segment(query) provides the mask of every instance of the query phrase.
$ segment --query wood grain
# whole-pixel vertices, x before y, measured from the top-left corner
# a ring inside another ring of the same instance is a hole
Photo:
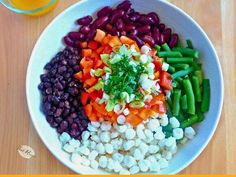
[[[42,143],[31,124],[27,108],[25,94],[25,79],[27,66],[30,54],[34,44],[42,31],[53,18],[71,4],[78,2],[75,0],[61,1],[54,11],[45,16],[39,17],[31,17],[15,14],[0,6],[0,22],[1,26],[0,31],[0,77],[1,75],[0,93],[0,173],[7,174],[60,174],[73,174],[73,172],[61,164],[46,148]],[[218,128],[212,140],[204,151],[191,165],[181,172],[181,174],[221,174],[225,173],[230,174],[236,173],[236,143],[235,135],[236,125],[235,121],[236,113],[236,68],[236,7],[236,0],[169,0],[181,8],[194,18],[202,27],[208,35],[215,47],[219,56],[222,67],[225,80],[225,97],[223,110]],[[36,151],[36,157],[29,160],[23,159],[17,152],[17,148],[24,144],[31,146]]]

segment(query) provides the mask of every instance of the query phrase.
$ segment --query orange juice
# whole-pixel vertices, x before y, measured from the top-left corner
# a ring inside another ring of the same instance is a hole
[[[44,6],[48,4],[52,0],[11,0],[11,3],[17,8],[23,10],[33,10]],[[39,16],[37,15],[42,15],[50,11],[57,5],[58,1],[59,0],[54,0],[54,2],[49,6],[43,9],[38,12],[30,14],[28,15]]]

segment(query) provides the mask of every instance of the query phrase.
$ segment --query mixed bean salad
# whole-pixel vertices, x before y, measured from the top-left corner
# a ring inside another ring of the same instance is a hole
[[[144,172],[152,172],[159,173],[162,169],[167,168],[169,162],[177,151],[178,146],[193,138],[196,133],[191,126],[204,120],[204,113],[209,110],[210,98],[210,84],[209,79],[205,79],[199,59],[199,53],[194,47],[190,40],[186,41],[186,47],[182,45],[177,34],[160,22],[158,15],[154,12],[143,14],[134,10],[131,6],[130,1],[126,0],[113,9],[107,6],[98,11],[95,20],[90,16],[86,16],[77,20],[79,27],[77,31],[70,32],[63,40],[66,46],[64,50],[59,52],[45,67],[45,73],[41,75],[41,82],[38,87],[42,95],[42,109],[49,124],[58,132],[63,150],[69,154],[72,162],[97,169],[98,168],[121,174],[134,174]]]

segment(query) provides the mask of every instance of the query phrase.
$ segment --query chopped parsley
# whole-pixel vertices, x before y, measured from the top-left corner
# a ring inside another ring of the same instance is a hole
[[[136,65],[131,63],[132,59],[128,58],[130,57],[126,55],[121,55],[121,57],[118,62],[113,63],[115,64],[110,64],[110,68],[112,69],[112,72],[109,77],[104,86],[104,92],[109,95],[113,96],[115,100],[120,100],[121,98],[121,94],[122,92],[126,92],[130,95],[131,94],[135,94],[137,97],[142,95],[138,94],[137,90],[139,86],[139,82],[140,76],[144,71],[144,68],[142,64],[136,64]]]

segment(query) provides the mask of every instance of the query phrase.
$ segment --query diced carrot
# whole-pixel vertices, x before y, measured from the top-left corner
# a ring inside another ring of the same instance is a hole
[[[139,111],[138,109],[130,108],[129,109],[130,113],[136,115],[140,112]]]
[[[125,44],[129,44],[130,45],[135,43],[135,41],[125,36],[121,36],[120,39],[121,43]]]
[[[96,53],[101,54],[103,51],[105,47],[103,46],[99,46],[101,47],[97,48]]]
[[[86,41],[84,42],[80,42],[80,47],[83,48],[87,48],[87,44],[88,45]]]
[[[142,119],[136,115],[130,114],[126,117],[126,121],[132,125],[134,127],[135,127],[140,124],[143,120],[144,119]]]
[[[102,43],[103,40],[106,35],[107,34],[103,31],[99,29],[96,30],[96,36],[95,34],[94,40],[100,43]]]
[[[99,113],[103,115],[104,114],[107,112],[103,110],[105,110],[105,104],[98,104],[95,100],[92,104],[93,108]]]
[[[122,45],[122,44],[118,37],[116,36],[112,36],[109,42],[108,43],[111,47],[118,46]]]
[[[88,104],[84,106],[84,110],[86,115],[89,117],[92,113],[92,105],[90,104]]]
[[[90,57],[92,53],[92,49],[82,49],[82,57]]]
[[[149,117],[149,110],[147,109],[142,109],[142,111],[139,111],[141,112],[137,115],[144,120],[147,120]]]
[[[88,45],[88,49],[89,48],[94,50],[98,48],[99,43],[95,41],[89,41]]]
[[[115,115],[115,112],[113,111],[109,111],[111,112],[107,112],[107,114],[110,118],[111,117]]]
[[[90,78],[86,80],[85,80],[84,84],[91,87],[92,86],[97,83],[98,80],[96,78],[92,77]]]
[[[102,42],[103,46],[104,44],[108,44],[109,40],[110,42],[111,36],[109,33],[107,36],[105,36]]]
[[[102,60],[98,59],[97,58],[94,62],[94,69],[101,68],[105,67],[104,66],[104,64]]]
[[[80,62],[81,67],[84,68],[92,68],[93,66],[93,60],[87,57],[83,57]]]
[[[98,118],[96,114],[94,113],[93,113],[89,116],[88,117],[90,121],[94,122],[98,121]]]
[[[89,98],[89,94],[85,92],[82,92],[80,98],[80,102],[81,100],[82,105],[86,105],[88,101]]]
[[[91,58],[96,59],[99,57],[98,53],[94,51],[93,51],[91,55]]]
[[[83,80],[83,74],[81,70],[79,73],[78,71],[75,75],[74,73],[74,78],[75,78],[81,81]]]
[[[87,94],[88,93],[93,93],[91,92],[95,91],[94,87],[90,87],[89,89],[86,89]]]
[[[159,93],[158,95],[154,95],[153,93],[153,99],[147,104],[151,106],[161,104],[165,102],[165,97],[163,93]]]

